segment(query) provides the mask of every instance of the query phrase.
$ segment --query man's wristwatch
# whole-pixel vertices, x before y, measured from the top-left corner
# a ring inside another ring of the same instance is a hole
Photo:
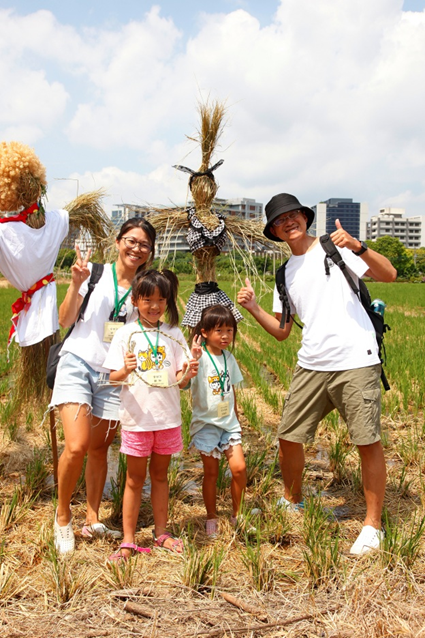
[[[363,241],[358,240],[356,241],[360,241],[361,246],[359,250],[357,251],[352,251],[356,256],[360,256],[368,250],[368,248],[367,244]]]

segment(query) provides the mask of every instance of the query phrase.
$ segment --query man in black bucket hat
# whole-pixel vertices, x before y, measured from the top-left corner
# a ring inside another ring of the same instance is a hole
[[[273,307],[274,316],[263,310],[258,304],[250,281],[238,292],[238,302],[247,309],[260,325],[279,341],[285,340],[291,332],[294,314],[298,314],[304,325],[296,369],[285,400],[281,423],[278,430],[280,448],[279,455],[285,491],[278,504],[288,510],[299,511],[303,510],[302,477],[305,462],[303,443],[313,442],[318,423],[336,407],[347,424],[353,444],[357,445],[361,459],[363,483],[367,511],[362,530],[349,552],[358,556],[378,547],[382,539],[381,516],[385,490],[386,470],[380,435],[380,362],[374,329],[366,312],[339,268],[332,262],[325,268],[326,256],[318,238],[309,235],[307,231],[314,219],[314,210],[302,205],[294,195],[283,193],[274,196],[265,207],[267,221],[264,231],[265,236],[276,242],[286,242],[293,253],[285,265],[285,287],[291,310],[286,322],[282,321],[282,303],[275,285]],[[381,282],[395,281],[397,273],[389,261],[346,232],[336,219],[336,229],[331,236],[354,281],[365,275]]]

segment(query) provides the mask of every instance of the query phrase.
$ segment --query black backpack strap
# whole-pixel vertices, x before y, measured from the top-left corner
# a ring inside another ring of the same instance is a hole
[[[329,275],[329,266],[326,260],[329,258],[339,267],[351,288],[360,300],[360,291],[358,287],[351,276],[341,255],[337,248],[328,234],[321,236],[319,240],[325,253],[325,257],[324,262],[326,275]]]
[[[76,323],[81,319],[82,321],[84,318],[84,314],[88,304],[91,295],[96,285],[100,279],[103,273],[104,268],[104,264],[96,263],[92,263],[92,270],[90,278],[88,285],[88,291],[85,296],[80,309]]]
[[[291,311],[290,304],[286,289],[286,285],[285,272],[287,261],[280,266],[276,272],[275,281],[279,296],[280,300],[282,303],[282,312],[280,324],[279,328],[283,329],[286,323],[289,323],[291,316]],[[295,324],[302,329],[302,326],[292,317]]]
[[[320,242],[325,253],[325,271],[326,275],[330,274],[329,269],[328,258],[332,260],[340,269],[351,288],[358,298],[369,317],[374,328],[378,345],[379,355],[382,364],[386,358],[385,347],[383,343],[383,335],[389,328],[388,324],[384,324],[383,318],[371,308],[371,298],[367,287],[363,280],[359,278],[359,286],[357,286],[351,276],[341,255],[328,234],[326,234],[320,237]],[[390,389],[383,367],[381,365],[381,379],[383,386],[386,391]],[[384,352],[384,357],[381,356]]]

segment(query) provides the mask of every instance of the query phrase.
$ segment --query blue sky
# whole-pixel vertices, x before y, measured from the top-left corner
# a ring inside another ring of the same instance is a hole
[[[408,215],[425,214],[425,128],[422,120],[425,104],[425,0],[292,0],[218,0],[214,3],[197,0],[148,2],[113,1],[67,3],[0,0],[0,78],[7,89],[0,96],[0,139],[17,139],[35,147],[48,171],[50,204],[59,207],[74,196],[77,182],[81,191],[102,186],[108,190],[107,208],[118,202],[153,203],[184,202],[187,192],[187,176],[170,168],[179,162],[197,168],[199,161],[198,149],[185,138],[197,129],[196,101],[209,98],[227,101],[228,122],[217,157],[226,161],[217,173],[222,198],[249,196],[265,202],[278,191],[294,192],[306,205],[337,196],[368,202],[371,215],[384,205],[404,207]]]

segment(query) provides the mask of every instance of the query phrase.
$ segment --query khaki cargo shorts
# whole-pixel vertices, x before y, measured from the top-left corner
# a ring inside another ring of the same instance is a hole
[[[320,421],[329,413],[336,408],[347,425],[352,443],[356,445],[370,445],[380,440],[381,389],[380,384],[381,364],[352,370],[332,372],[323,372],[304,369],[297,365],[290,387],[285,399],[282,417],[278,430],[278,437],[284,440],[301,443],[313,442],[316,430]]]

